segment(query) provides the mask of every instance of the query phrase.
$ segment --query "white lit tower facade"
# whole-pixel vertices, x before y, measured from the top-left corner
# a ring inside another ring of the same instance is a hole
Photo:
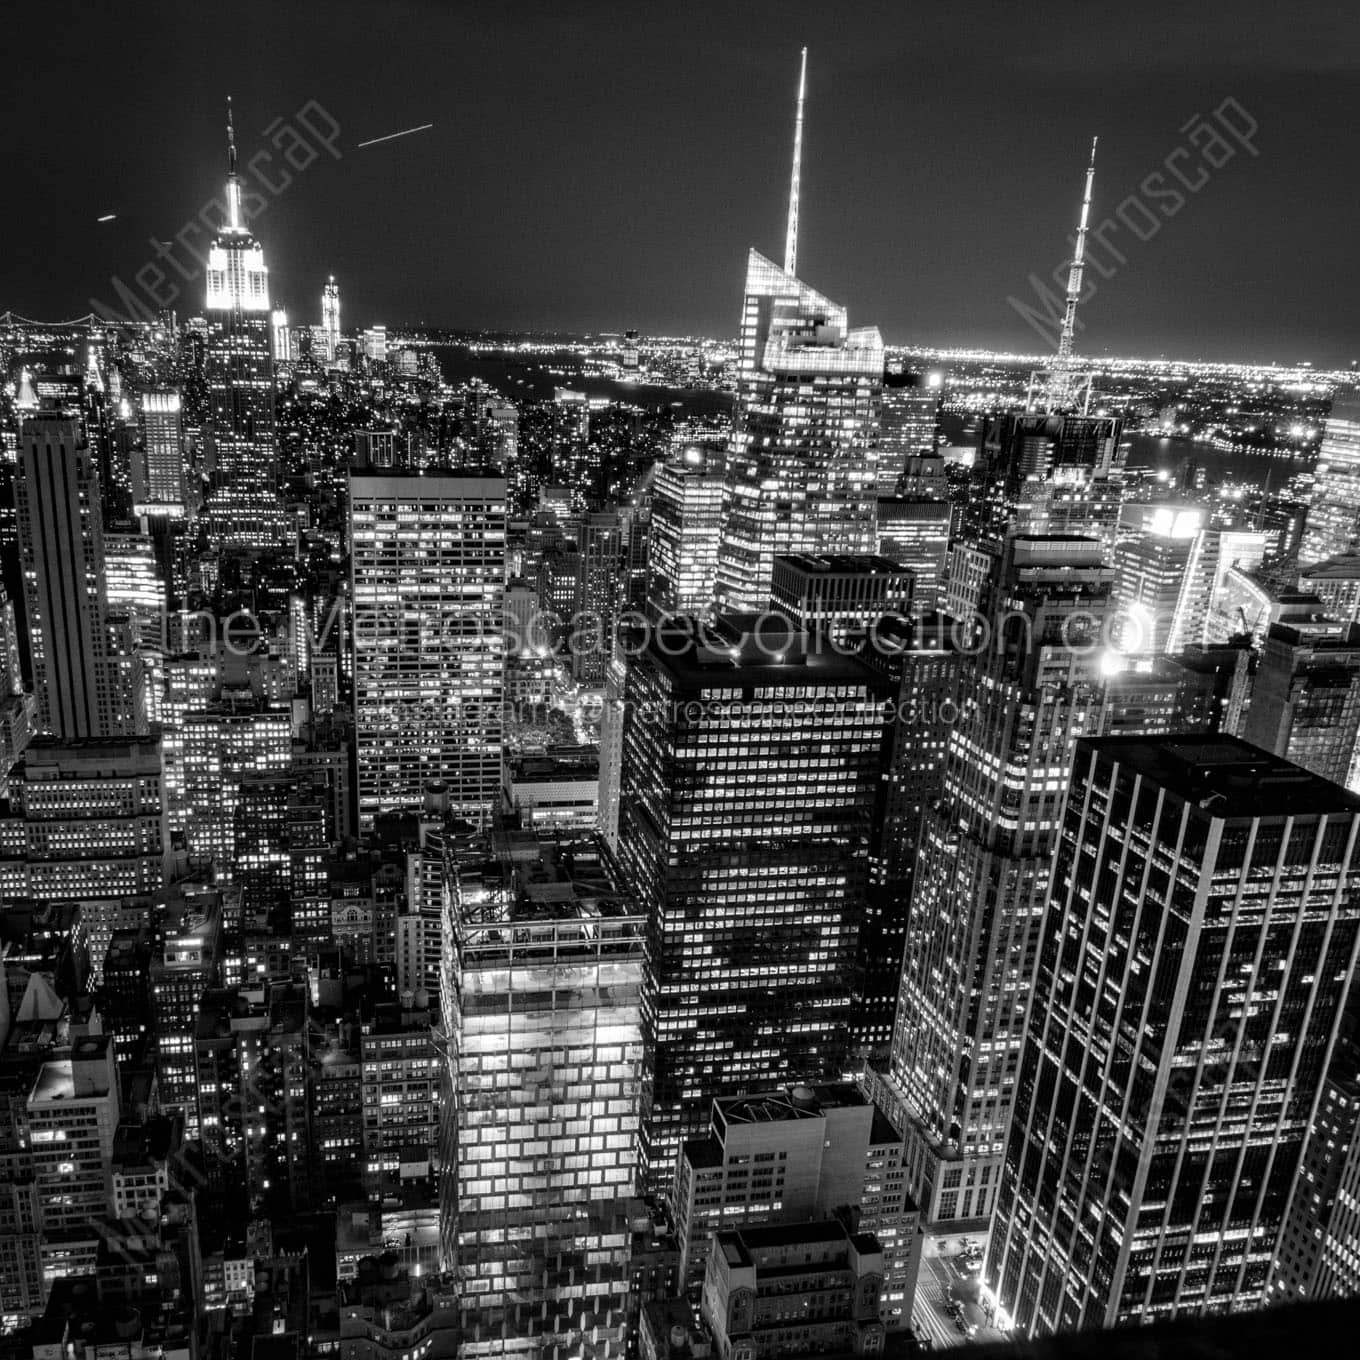
[[[723,530],[717,573],[717,601],[725,609],[762,610],[768,606],[773,557],[799,553],[872,553],[875,549],[875,501],[878,483],[875,440],[884,375],[884,347],[876,327],[849,329],[846,309],[828,300],[795,277],[804,84],[800,82],[785,257],[782,269],[753,249],[749,253],[741,322],[737,402],[728,468]]]
[[[340,342],[340,301],[338,285],[333,276],[329,276],[322,293],[321,304],[321,327],[325,360],[331,363],[335,360]]]
[[[353,664],[360,827],[367,829],[379,812],[419,809],[432,785],[444,790],[455,814],[483,826],[500,806],[504,739],[504,591],[506,567],[506,484],[504,479],[384,470],[381,475],[352,475],[349,481]]]
[[[1354,552],[1360,544],[1360,392],[1337,393],[1325,426],[1300,556],[1306,563],[1318,563],[1347,552]]]
[[[268,276],[261,245],[246,226],[229,111],[226,217],[208,255],[205,308],[208,330],[205,358],[209,411],[207,436],[213,465],[212,487],[206,507],[209,539],[217,547],[272,547],[288,542],[291,530],[278,494],[279,471],[276,436]]]

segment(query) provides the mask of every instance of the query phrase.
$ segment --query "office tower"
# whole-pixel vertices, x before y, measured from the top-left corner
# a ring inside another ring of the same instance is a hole
[[[313,1197],[313,1144],[311,1122],[313,1071],[309,988],[305,983],[265,982],[257,991],[211,988],[203,994],[193,1039],[199,1131],[213,1183],[244,1194],[252,1217],[274,1218],[309,1208]]]
[[[97,471],[79,426],[69,421],[29,418],[22,424],[21,476],[15,487],[25,602],[40,727],[48,735],[74,740],[115,736],[131,728],[131,715],[123,713],[116,667],[109,654],[103,531]]]
[[[160,954],[151,964],[151,995],[161,1104],[168,1110],[184,1113],[190,1137],[198,1132],[199,1115],[195,1061],[195,1040],[200,1004],[206,990],[220,983],[225,931],[221,895],[216,892],[172,893],[166,902],[160,924]]]
[[[882,1092],[911,1139],[908,1186],[932,1223],[964,1228],[986,1223],[992,1208],[1033,970],[1034,951],[1075,739],[1094,730],[1101,712],[1101,630],[1111,608],[1112,575],[1093,540],[1014,537],[1009,540],[986,616],[996,631],[983,651],[969,656],[961,669],[958,717],[949,730],[942,800],[926,815],[915,873],[891,1057]]]
[[[718,602],[728,609],[760,610],[767,605],[773,558],[782,554],[874,551],[877,472],[871,445],[882,384],[883,344],[877,328],[848,329],[847,312],[752,250],[749,257],[742,317],[736,415],[728,462],[724,525],[718,563]]]
[[[837,1218],[811,1223],[719,1231],[708,1264],[702,1294],[702,1316],[713,1332],[716,1360],[739,1360],[750,1356],[856,1355],[880,1353],[884,1346],[884,1327],[879,1317],[884,1265],[882,1245],[873,1233],[853,1231]]]
[[[1107,550],[1114,546],[1122,502],[1121,420],[1069,410],[1028,410],[1002,413],[984,421],[978,460],[962,525],[970,541],[1001,539],[1011,523],[1017,532],[1036,534],[1082,534],[1099,538]]]
[[[892,742],[871,855],[871,884],[858,953],[852,1033],[857,1048],[878,1062],[888,1051],[898,1000],[916,863],[927,813],[944,794],[944,775],[950,732],[960,716],[959,687],[964,658],[954,639],[958,621],[930,614],[910,625],[882,623],[862,658],[894,684]]]
[[[282,307],[274,307],[270,314],[271,355],[276,364],[292,362],[295,357],[292,333],[289,327],[287,313]]]
[[[827,651],[810,653],[790,624],[738,615],[720,617],[705,629],[663,624],[628,666],[623,701],[618,807],[620,859],[650,921],[646,1013],[655,1055],[650,1108],[644,1121],[643,1150],[648,1185],[661,1192],[671,1182],[681,1141],[703,1132],[712,1097],[789,1082],[837,1080],[848,1064],[854,967],[868,881],[871,824],[890,736],[885,708],[891,685],[861,661]]]
[[[1343,623],[1360,622],[1360,551],[1341,554],[1301,570],[1298,582],[1298,590],[1317,596],[1323,603],[1329,617]]]
[[[899,496],[878,499],[876,503],[876,552],[909,568],[914,576],[914,607],[923,614],[942,608],[944,603],[952,509],[948,501]]]
[[[1180,652],[1189,647],[1202,647],[1209,641],[1210,621],[1221,609],[1227,575],[1230,570],[1252,570],[1260,567],[1267,551],[1267,535],[1258,531],[1228,530],[1210,527],[1196,533],[1187,562],[1167,644],[1168,651]]]
[[[1015,1084],[1015,1107],[985,1275],[1024,1335],[1255,1308],[1261,1303],[1309,1127],[1342,1021],[1344,997],[1360,951],[1360,798],[1233,737],[1187,739],[1110,738],[1079,742],[1039,944],[1039,967]]]
[[[245,918],[266,921],[271,932],[293,940],[299,951],[330,943],[331,928],[327,870],[330,845],[338,838],[325,794],[311,780],[292,771],[247,771],[240,776],[235,809],[234,846],[230,878],[241,890]]]
[[[770,606],[790,618],[800,630],[836,645],[845,645],[848,639],[867,637],[872,626],[886,617],[905,618],[912,613],[914,579],[912,571],[891,560],[873,555],[844,555],[822,556],[794,555],[773,558]]]
[[[205,314],[208,327],[204,364],[208,403],[207,444],[213,467],[211,488],[205,509],[209,541],[216,547],[264,548],[288,543],[292,532],[278,495],[279,464],[276,437],[268,275],[261,246],[246,224],[229,112],[226,217],[209,251],[206,274]]]
[[[35,734],[37,726],[37,697],[24,691],[20,655],[20,637],[13,604],[0,585],[0,776],[6,775],[23,753]]]
[[[395,473],[381,476],[353,474],[349,480],[351,584],[354,607],[353,647],[360,826],[368,828],[376,813],[421,807],[428,786],[443,784],[453,813],[484,822],[499,806],[502,777],[504,664],[502,605],[506,563],[506,483],[501,479]]]
[[[322,358],[329,364],[337,358],[341,338],[339,289],[332,274],[324,286],[321,299],[321,332],[323,339],[323,349]]]
[[[938,448],[941,401],[943,393],[942,375],[937,372],[927,374],[891,369],[885,373],[877,438],[879,450],[879,480],[880,494],[891,496],[898,492],[910,459],[935,454]]]
[[[385,363],[387,358],[387,331],[385,326],[379,325],[364,329],[361,336],[361,342],[364,356],[370,363]]]
[[[1321,634],[1313,630],[1273,623],[1267,631],[1241,736],[1248,741],[1326,779],[1360,793],[1360,624],[1351,624],[1335,633]]]
[[[1097,731],[1103,736],[1178,734],[1199,731],[1241,735],[1241,725],[1251,697],[1254,654],[1245,640],[1240,645],[1192,650],[1177,654],[1130,659],[1107,655],[1103,663],[1104,676],[1102,712]]]
[[[1143,654],[1169,651],[1175,634],[1177,616],[1199,530],[1198,517],[1185,517],[1174,524],[1156,521],[1146,529],[1123,539],[1115,550],[1116,591],[1121,613],[1120,650],[1126,653]]]
[[[626,372],[635,373],[639,366],[639,358],[638,333],[636,329],[627,329],[624,334],[623,342],[620,348],[620,365]]]
[[[224,882],[230,882],[236,866],[237,811],[242,780],[249,773],[286,773],[291,761],[291,714],[285,709],[271,707],[267,702],[233,694],[184,713],[179,725],[180,737],[179,764],[182,772],[184,842],[192,863],[205,867],[211,865]]]
[[[623,531],[617,511],[602,511],[584,515],[578,532],[577,576],[570,644],[572,675],[579,685],[602,688],[621,607],[621,581],[624,549]]]
[[[31,744],[10,778],[12,827],[5,839],[22,864],[22,900],[37,908],[67,902],[79,903],[95,986],[101,981],[104,958],[125,900],[157,891],[163,883],[164,836],[159,741],[151,737],[65,743],[41,738]]]
[[[166,594],[163,576],[156,560],[155,543],[151,537],[137,533],[111,533],[105,533],[105,594],[107,613],[115,632],[123,634],[123,650],[139,652],[145,648],[161,649],[165,636]]]
[[[398,1003],[380,1003],[361,1026],[362,1177],[370,1199],[391,1193],[413,1179],[427,1179],[436,1161],[439,1136],[439,1093],[442,1080],[440,1056],[433,1037],[428,995],[421,994]]]
[[[853,1086],[798,1087],[715,1100],[707,1136],[684,1143],[673,1200],[683,1290],[701,1285],[717,1231],[771,1224],[797,1225],[848,1210],[856,1216],[858,1227],[877,1235],[885,1251],[881,1319],[890,1330],[910,1325],[921,1254],[920,1213],[902,1183],[903,1137],[886,1115]]]
[[[27,1102],[28,1139],[32,1147],[33,1176],[41,1211],[43,1233],[49,1239],[67,1230],[87,1231],[111,1212],[113,1144],[120,1114],[119,1083],[111,1036],[92,1035],[75,1039],[68,1049],[56,1052],[43,1063]]]
[[[182,397],[177,389],[153,389],[143,393],[141,399],[142,433],[140,446],[133,454],[131,487],[134,515],[178,517],[186,513],[186,497],[182,419]]]
[[[595,838],[552,840],[498,831],[460,850],[445,928],[442,1037],[448,1060],[441,1143],[442,1259],[460,1268],[465,1355],[556,1354],[611,1356],[624,1354],[631,1233],[628,1199],[635,1193],[640,1088],[643,1080],[642,996],[644,917],[621,888],[613,859]]]
[[[654,473],[648,554],[648,597],[650,612],[658,618],[675,613],[703,613],[713,602],[722,527],[726,460],[720,451],[692,445],[679,456],[657,466]]]
[[[1350,391],[1336,394],[1324,428],[1299,558],[1307,564],[1319,563],[1360,547],[1360,394]]]

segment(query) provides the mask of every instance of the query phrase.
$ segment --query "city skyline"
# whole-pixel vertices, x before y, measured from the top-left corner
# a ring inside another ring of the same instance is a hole
[[[43,120],[22,117],[10,147],[39,162],[33,209],[16,222],[0,273],[0,299],[21,315],[78,316],[115,276],[130,278],[184,219],[185,206],[217,192],[202,158],[226,94],[235,99],[245,160],[297,108],[314,99],[338,123],[337,155],[296,174],[265,213],[276,296],[297,313],[331,272],[345,288],[350,315],[366,322],[533,330],[732,334],[731,281],[748,246],[774,253],[781,238],[799,45],[810,47],[803,162],[802,271],[856,314],[874,316],[890,342],[1030,350],[1038,338],[1011,300],[1035,305],[1031,275],[1046,280],[1065,263],[1085,148],[1102,137],[1093,223],[1111,222],[1103,247],[1091,242],[1078,351],[1345,365],[1347,294],[1316,261],[1342,257],[1356,222],[1344,200],[1317,212],[1297,187],[1345,175],[1345,156],[1316,130],[1339,124],[1350,16],[1292,11],[1288,33],[1277,31],[1264,7],[1237,6],[1194,27],[1157,5],[1136,34],[1119,33],[1120,63],[1102,62],[1102,23],[1059,4],[1038,25],[1047,59],[1036,71],[1006,6],[974,5],[955,23],[938,10],[871,6],[852,34],[809,8],[717,16],[704,34],[665,18],[639,26],[588,4],[557,13],[526,4],[463,26],[426,4],[389,8],[384,23],[429,34],[402,55],[418,71],[439,51],[454,65],[444,80],[354,83],[356,51],[303,7],[253,11],[245,5],[243,25],[307,48],[311,73],[304,82],[274,56],[254,67],[232,62],[212,15],[174,12],[196,60],[169,68],[109,126],[84,124],[19,90],[22,108],[43,108]],[[1182,191],[1164,162],[1210,145],[1203,123],[1227,99],[1251,139],[1194,165],[1181,156]],[[158,50],[146,24],[169,18],[152,8],[118,19],[134,73]],[[67,34],[66,57],[74,71],[101,60],[101,16],[89,14]],[[1005,103],[1018,70],[1025,70],[1025,137],[1018,142]],[[59,166],[81,189],[55,213],[41,187]],[[53,251],[77,262],[81,285],[58,285],[38,264]],[[364,147],[425,117],[434,125],[412,137]],[[122,140],[155,153],[128,162]]]

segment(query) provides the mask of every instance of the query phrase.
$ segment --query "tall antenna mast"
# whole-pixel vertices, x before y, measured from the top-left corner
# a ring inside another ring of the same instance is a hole
[[[1077,306],[1081,295],[1084,270],[1084,257],[1092,195],[1097,137],[1093,137],[1073,255],[1070,263],[1064,313],[1055,357],[1049,369],[1032,374],[1026,405],[1027,410],[1033,410],[1036,396],[1040,394],[1049,413],[1068,407],[1077,400],[1082,400],[1084,410],[1090,399],[1090,375],[1082,381],[1075,381],[1072,369]]]
[[[807,59],[807,48],[803,46],[801,54],[801,68],[796,112],[795,129],[784,263],[784,271],[791,275],[796,274],[801,155]]]
[[[1071,360],[1075,330],[1076,307],[1080,298],[1084,269],[1084,254],[1092,196],[1095,160],[1098,137],[1093,137],[1074,252],[1069,271],[1064,318],[1058,346],[1057,367],[1065,369]]]
[[[227,227],[235,229],[242,227],[240,197],[240,188],[237,175],[237,155],[234,134],[233,114],[231,96],[227,96],[227,106],[228,175],[226,188],[227,194]]]

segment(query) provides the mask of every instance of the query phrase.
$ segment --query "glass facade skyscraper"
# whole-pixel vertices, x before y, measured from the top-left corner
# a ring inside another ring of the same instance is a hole
[[[1337,394],[1326,422],[1315,471],[1315,482],[1308,511],[1300,557],[1305,563],[1319,563],[1360,546],[1360,393]]]
[[[759,610],[767,607],[773,558],[780,553],[874,552],[878,477],[874,438],[883,388],[884,345],[877,328],[848,329],[847,312],[753,250],[749,254],[741,324],[737,408],[729,457],[724,526],[718,564],[718,600],[726,609]]]

